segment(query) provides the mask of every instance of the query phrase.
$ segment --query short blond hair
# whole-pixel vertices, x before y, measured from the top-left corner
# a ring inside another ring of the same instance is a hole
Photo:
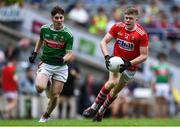
[[[139,13],[138,9],[132,6],[130,6],[126,8],[124,12],[124,14],[128,15],[132,15],[137,16],[139,15]]]

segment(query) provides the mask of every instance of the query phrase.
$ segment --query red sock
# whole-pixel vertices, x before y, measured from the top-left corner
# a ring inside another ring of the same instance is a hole
[[[105,101],[101,107],[100,108],[98,112],[99,112],[99,114],[103,115],[107,109],[116,98],[117,97],[111,97],[109,93]]]
[[[104,103],[103,102],[103,107],[108,108],[111,104],[116,98],[117,97],[111,97],[110,94],[108,94],[106,99]]]
[[[96,98],[95,103],[97,104],[101,104],[105,101],[107,94],[111,91],[107,89],[106,90],[105,86],[104,84],[100,91],[97,97]]]

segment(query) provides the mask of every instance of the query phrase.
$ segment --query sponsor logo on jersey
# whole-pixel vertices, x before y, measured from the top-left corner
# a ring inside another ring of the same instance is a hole
[[[44,44],[51,48],[62,49],[66,46],[65,45],[64,43],[58,43],[54,41],[45,39],[44,42]]]
[[[51,36],[49,34],[45,34],[45,38],[49,38]]]
[[[117,42],[120,48],[121,48],[128,51],[133,51],[134,49],[134,43],[128,42],[120,39],[118,40],[117,41]]]

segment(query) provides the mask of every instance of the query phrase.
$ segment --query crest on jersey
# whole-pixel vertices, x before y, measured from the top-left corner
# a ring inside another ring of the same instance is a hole
[[[133,35],[131,38],[132,43],[135,39],[135,37]]]
[[[53,40],[57,40],[58,35],[56,34],[52,34],[53,36]]]
[[[64,42],[64,37],[62,35],[60,38],[60,42]]]

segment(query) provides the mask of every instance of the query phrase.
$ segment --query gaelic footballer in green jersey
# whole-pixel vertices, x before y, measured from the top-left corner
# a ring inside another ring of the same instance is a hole
[[[52,65],[62,65],[66,63],[62,62],[64,63],[60,63],[58,58],[63,57],[64,57],[66,53],[72,50],[73,42],[73,37],[71,33],[67,27],[65,26],[59,30],[56,30],[51,27],[52,25],[52,24],[50,25],[46,25],[42,26],[40,36],[40,40],[43,41],[43,52],[41,57],[40,57],[43,62]]]
[[[35,79],[36,89],[39,94],[45,90],[46,90],[46,94],[49,99],[48,105],[46,111],[42,116],[39,121],[40,122],[47,122],[49,118],[51,113],[54,109],[56,106],[59,95],[60,94],[67,79],[68,75],[68,67],[66,63],[67,62],[72,58],[73,37],[70,31],[67,27],[63,25],[64,19],[64,10],[58,6],[57,6],[53,8],[51,12],[51,16],[52,24],[49,25],[45,25],[41,27],[40,36],[40,38],[36,43],[34,51],[30,57],[29,56],[29,61],[34,64],[35,59],[41,48],[42,46],[42,53],[40,57],[42,63],[39,67],[37,72],[36,81]]]
[[[171,99],[172,86],[171,82],[172,78],[172,73],[170,69],[170,67],[167,62],[167,57],[165,53],[161,52],[160,52],[157,57],[159,61],[158,62],[157,64],[152,66],[151,68],[154,73],[155,79],[155,80],[152,86],[154,92],[155,98],[156,109],[155,113],[156,117],[160,117],[164,118],[168,116],[168,104],[170,97]]]

